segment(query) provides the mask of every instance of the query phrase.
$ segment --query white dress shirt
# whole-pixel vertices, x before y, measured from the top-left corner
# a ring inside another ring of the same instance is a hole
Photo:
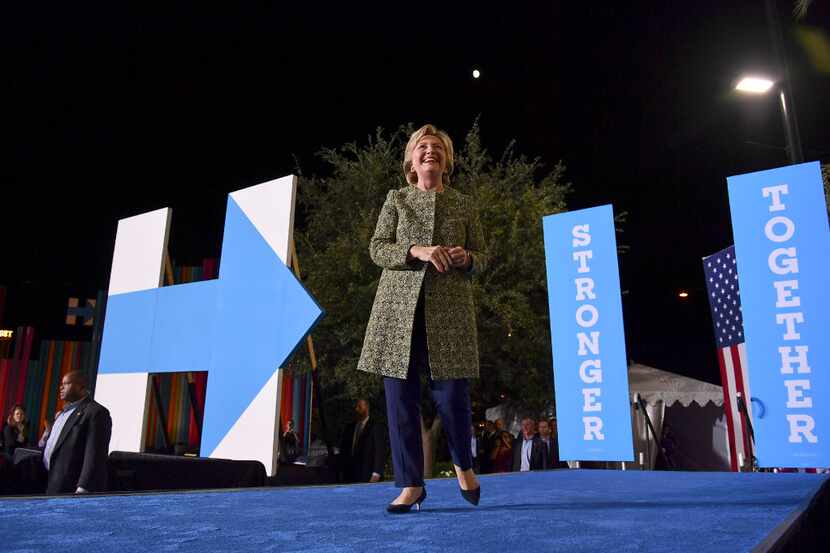
[[[63,410],[57,415],[53,425],[43,452],[43,460],[47,472],[50,468],[51,457],[54,451],[55,446],[59,438],[66,423],[78,406],[86,397],[72,403],[65,405]]]
[[[530,461],[532,450],[533,438],[528,439],[523,437],[521,456],[521,471],[530,471]]]

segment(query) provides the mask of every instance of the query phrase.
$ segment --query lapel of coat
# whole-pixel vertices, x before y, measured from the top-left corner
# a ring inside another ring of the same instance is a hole
[[[89,405],[90,399],[88,395],[75,409],[69,416],[69,418],[64,425],[57,442],[52,452],[52,457],[54,457],[55,452],[57,452],[69,434],[72,429],[82,417],[85,409]]]

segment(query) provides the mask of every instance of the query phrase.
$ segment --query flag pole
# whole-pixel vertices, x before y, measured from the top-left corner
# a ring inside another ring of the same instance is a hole
[[[757,459],[754,453],[754,431],[745,401],[741,393],[737,392],[736,394],[739,411],[745,422],[748,432],[744,437],[746,450],[749,453],[750,469],[753,473],[757,471]]]

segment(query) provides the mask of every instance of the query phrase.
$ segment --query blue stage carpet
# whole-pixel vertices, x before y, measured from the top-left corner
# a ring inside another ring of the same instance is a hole
[[[190,551],[195,552],[234,551],[383,552],[467,551],[488,552],[615,551],[733,552],[748,551],[815,494],[825,477],[806,474],[749,474],[563,470],[559,471],[482,476],[482,504],[476,508],[464,503],[454,479],[428,481],[428,496],[422,512],[403,516],[386,515],[383,506],[397,494],[390,484],[157,494],[104,497],[39,499],[8,499],[0,501],[0,549],[6,553],[39,551],[70,552]]]

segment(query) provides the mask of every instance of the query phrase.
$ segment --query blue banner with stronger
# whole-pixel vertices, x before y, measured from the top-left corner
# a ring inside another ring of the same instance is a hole
[[[742,304],[750,384],[753,397],[753,413],[758,464],[764,467],[830,467],[830,339],[830,233],[819,163],[811,162],[727,178]]]
[[[567,460],[633,461],[633,450],[627,367],[614,220],[612,206],[607,205],[583,210],[547,216],[543,220],[552,344],[557,422],[560,459]]]

